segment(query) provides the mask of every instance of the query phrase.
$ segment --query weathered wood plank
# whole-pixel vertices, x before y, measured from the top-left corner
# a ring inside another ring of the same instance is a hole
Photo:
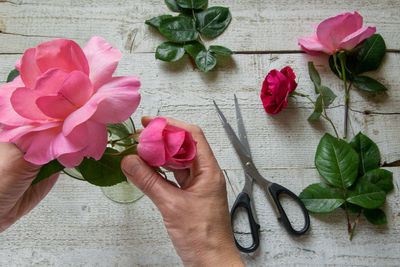
[[[144,20],[169,12],[162,0],[147,0],[145,4],[140,0],[96,1],[23,1],[13,0],[11,1],[0,1],[0,53],[20,53],[40,42],[59,37],[74,39],[82,44],[93,35],[100,35],[128,51],[139,52],[154,52],[156,47],[164,38],[154,30],[144,24]],[[209,43],[228,46],[235,51],[266,51],[299,50],[296,38],[310,36],[313,31],[310,24],[317,24],[327,17],[333,16],[345,11],[357,11],[364,16],[365,25],[377,27],[377,31],[382,34],[386,41],[389,49],[400,50],[400,35],[398,28],[400,21],[399,1],[381,0],[370,0],[367,5],[363,0],[349,1],[344,0],[326,1],[305,1],[287,0],[283,1],[257,0],[218,0],[210,1],[210,6],[222,5],[230,8],[233,18],[231,24],[223,35]]]
[[[127,205],[113,203],[104,196],[99,189],[89,184],[66,177],[61,177],[55,187],[39,206],[5,232],[0,235],[0,266],[7,266],[140,266],[179,266],[180,261],[174,250],[163,225],[161,216],[149,199],[145,197],[135,203]],[[395,266],[399,260],[400,198],[400,167],[388,169],[394,172],[395,182],[395,191],[389,194],[385,208],[388,218],[388,225],[383,227],[374,227],[362,218],[352,243],[348,239],[343,211],[339,210],[330,215],[311,216],[311,230],[302,238],[291,238],[278,222],[275,214],[268,203],[263,192],[256,185],[254,189],[258,218],[261,225],[261,248],[252,255],[243,255],[248,266],[283,265],[304,266],[328,264],[333,265],[370,265],[373,259],[373,265]],[[308,185],[319,180],[316,169],[260,169],[262,175],[288,188],[297,194]],[[226,170],[229,178],[227,185],[230,206],[243,184],[243,175],[241,169]],[[285,206],[289,214],[295,214],[293,206]],[[221,158],[221,153],[216,151],[217,158]]]

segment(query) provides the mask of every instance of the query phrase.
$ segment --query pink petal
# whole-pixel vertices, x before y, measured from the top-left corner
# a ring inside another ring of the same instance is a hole
[[[36,54],[37,50],[35,48],[31,48],[26,50],[21,60],[20,70],[21,68],[20,74],[23,82],[27,88],[34,88],[35,86],[35,82],[37,77],[41,75],[42,72],[37,65],[36,60]]]
[[[316,36],[316,34],[315,34],[311,37],[307,37],[303,39],[299,38],[298,41],[299,46],[307,53],[312,55],[316,55],[320,52],[322,52],[328,54],[333,54],[334,51],[333,51],[321,44],[318,40]]]
[[[68,116],[65,121],[63,131],[66,136],[75,127],[91,118],[96,121],[104,124],[109,123],[118,123],[124,121],[129,118],[139,105],[140,99],[138,92],[140,85],[140,83],[137,77],[125,76],[127,77],[115,77],[108,83],[99,88],[99,89],[89,100],[86,104]]]
[[[72,153],[80,151],[86,147],[90,141],[91,142],[89,135],[89,131],[86,124],[82,124],[74,129],[67,137],[63,135],[61,130],[54,139],[52,145],[52,150],[55,158],[59,157],[60,155]]]
[[[178,153],[185,139],[185,131],[181,129],[174,129],[170,125],[167,125],[167,126],[164,133],[164,137],[166,148],[168,155],[173,156]]]
[[[83,50],[87,58],[90,70],[90,80],[92,81],[95,92],[101,86],[106,83],[111,79],[114,72],[117,67],[119,60],[123,57],[119,50],[113,47],[103,39],[95,36],[91,38]]]
[[[11,126],[16,126],[25,125],[32,122],[32,121],[28,119],[23,117],[16,112],[12,106],[10,99],[15,90],[19,87],[24,87],[20,75],[11,82],[4,84],[0,85],[0,124]]]
[[[53,96],[44,96],[37,98],[36,103],[37,106],[43,114],[52,118],[57,119],[63,119],[65,118],[74,111],[76,110],[76,107],[69,102],[66,98],[61,95],[57,95]]]
[[[75,106],[81,106],[86,103],[92,94],[93,93],[91,81],[90,81],[88,76],[85,73],[78,71],[71,72],[62,85],[59,91],[59,93]]]
[[[138,153],[141,158],[146,161],[149,165],[154,166],[161,166],[165,164],[165,149],[163,137],[163,132],[166,126],[167,126],[167,122],[165,118],[160,117],[152,120],[142,132],[139,137]]]
[[[20,72],[21,66],[21,59],[18,59],[15,64],[15,69],[19,70]]]
[[[319,24],[316,31],[317,37],[323,46],[327,47],[333,51],[337,51],[342,40],[348,36],[362,27],[363,19],[357,12],[353,14],[346,12],[331,18],[329,18]]]
[[[13,127],[7,126],[1,126],[0,124],[0,142],[10,142],[12,138],[21,134],[27,133],[28,132],[36,126],[29,125]]]
[[[65,154],[58,157],[57,159],[62,166],[69,168],[73,168],[77,166],[82,162],[83,158],[82,154],[79,152],[75,153]]]
[[[81,71],[89,75],[89,69],[88,62],[81,48],[74,41],[65,39],[57,39],[49,41],[39,44],[36,48],[36,61],[37,65],[42,73],[52,68],[60,68],[66,71],[71,72],[75,70]]]
[[[50,69],[45,72],[37,79],[36,84],[34,88],[40,95],[56,94],[63,83],[68,76],[69,74],[68,72],[62,69],[58,69],[54,68]]]
[[[106,126],[90,120],[80,126],[81,127],[87,128],[86,137],[82,136],[83,137],[75,136],[80,140],[85,141],[86,145],[83,149],[72,153],[64,153],[57,157],[58,161],[64,166],[70,168],[77,166],[80,164],[84,157],[91,157],[98,161],[101,158],[106,148],[107,144],[107,131]],[[90,138],[90,141],[87,139]],[[70,136],[67,137],[70,138]]]
[[[184,154],[175,156],[171,159],[166,162],[165,166],[168,167],[175,169],[184,169],[189,168],[192,164],[197,152],[196,143],[193,138],[191,134],[189,132],[185,131],[185,137],[183,145],[182,143],[182,147],[184,150]]]
[[[27,119],[39,121],[45,121],[51,119],[40,110],[36,104],[36,101],[40,96],[38,92],[34,90],[29,88],[25,88],[21,87],[16,89],[13,93],[10,100],[13,108],[19,115]]]
[[[107,144],[107,129],[105,125],[96,122],[91,120],[90,120],[85,123],[87,126],[88,132],[88,136],[90,140],[87,144],[86,148],[84,148],[81,152],[84,156],[94,158],[95,160],[99,160],[102,156],[106,148]]]
[[[357,31],[349,35],[345,38],[342,41],[339,46],[339,50],[343,49],[346,50],[350,50],[356,46],[360,43],[365,39],[369,38],[371,36],[376,32],[376,28],[374,27],[362,27]]]
[[[14,143],[23,150],[26,151],[24,159],[34,164],[41,165],[45,164],[54,159],[54,156],[52,152],[52,147],[51,145],[54,139],[60,130],[59,128],[51,128],[46,130],[37,132],[32,132],[25,135]]]

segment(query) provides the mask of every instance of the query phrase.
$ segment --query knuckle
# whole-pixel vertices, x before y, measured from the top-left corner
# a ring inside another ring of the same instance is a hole
[[[203,135],[203,131],[199,126],[195,125],[190,125],[190,131],[194,134],[199,135]]]
[[[156,183],[158,179],[157,175],[154,173],[148,173],[143,176],[145,177],[142,177],[143,181],[143,184],[142,189],[143,193],[147,195],[153,191],[154,186]]]

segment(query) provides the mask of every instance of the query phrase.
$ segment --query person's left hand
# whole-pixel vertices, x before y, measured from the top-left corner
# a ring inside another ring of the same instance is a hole
[[[55,174],[48,178],[32,186],[30,185],[39,172],[40,166],[24,161],[23,154],[14,144],[8,143],[0,143],[0,233],[6,229],[21,217],[26,214],[36,206],[48,193],[56,182],[59,174]]]

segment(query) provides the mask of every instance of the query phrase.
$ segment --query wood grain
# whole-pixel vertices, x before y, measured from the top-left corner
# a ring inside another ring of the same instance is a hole
[[[4,82],[15,61],[20,58],[25,49],[54,38],[70,38],[84,46],[91,36],[100,35],[124,53],[115,75],[140,75],[142,102],[133,118],[138,125],[142,115],[170,116],[202,127],[222,168],[227,172],[228,197],[230,206],[243,185],[243,174],[238,160],[221,126],[211,101],[216,101],[230,121],[234,121],[233,94],[237,94],[243,114],[255,163],[266,178],[283,185],[297,194],[309,184],[321,181],[313,163],[315,150],[322,135],[326,132],[334,133],[325,121],[309,123],[306,118],[312,113],[312,105],[302,98],[291,98],[285,111],[273,116],[265,114],[259,98],[261,85],[269,70],[292,66],[297,76],[298,90],[315,98],[307,69],[307,61],[314,61],[324,84],[332,89],[338,96],[327,113],[342,132],[344,86],[328,69],[326,56],[312,56],[301,53],[297,44],[297,37],[311,36],[313,30],[310,25],[345,11],[357,11],[364,16],[364,25],[377,27],[377,31],[383,35],[389,50],[380,69],[370,74],[388,87],[388,91],[382,94],[366,93],[351,89],[349,132],[351,137],[361,131],[375,141],[379,146],[383,162],[389,163],[400,159],[400,52],[400,12],[398,0],[339,1],[289,0],[279,1],[257,0],[216,0],[210,2],[210,6],[221,5],[230,7],[233,19],[225,33],[207,44],[218,44],[227,46],[238,53],[230,57],[219,57],[217,67],[209,73],[203,73],[193,68],[186,56],[182,61],[170,64],[155,60],[154,55],[155,47],[165,39],[144,23],[145,19],[169,12],[161,0],[156,0],[88,0],[84,1],[72,0],[0,0],[0,84]],[[39,206],[5,232],[0,234],[0,266],[182,266],[169,239],[159,212],[147,197],[128,205],[114,204],[102,194],[99,188],[67,177],[61,177],[54,189]],[[388,218],[388,225],[381,227],[372,226],[362,217],[353,242],[349,242],[343,213],[340,209],[329,215],[313,215],[311,232],[300,238],[292,238],[286,234],[260,188],[254,186],[256,206],[261,229],[261,247],[255,254],[243,255],[247,266],[344,266],[397,266],[400,259],[400,179],[400,167],[390,167],[390,171],[394,172],[395,190],[389,194],[384,208]],[[235,229],[238,238],[247,242],[249,235],[245,218],[239,216]],[[286,198],[283,202],[295,224],[301,224],[301,215]]]

